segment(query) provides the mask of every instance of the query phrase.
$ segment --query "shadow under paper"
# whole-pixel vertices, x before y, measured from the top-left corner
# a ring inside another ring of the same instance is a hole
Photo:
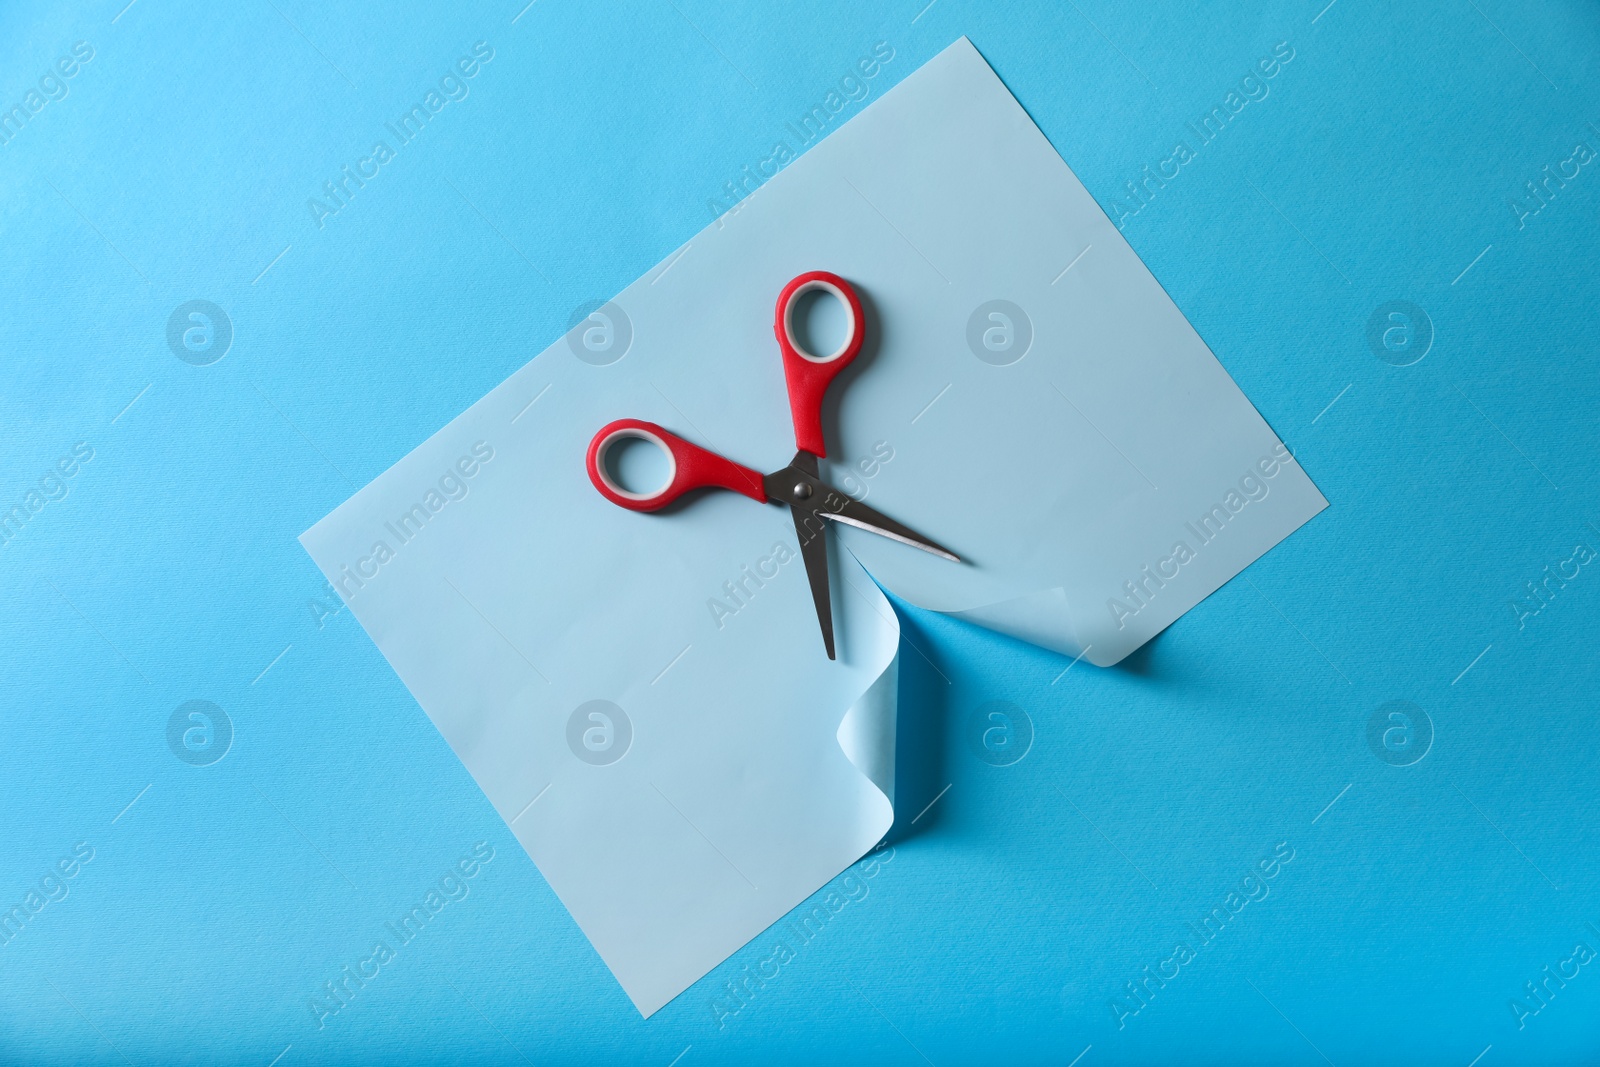
[[[954,713],[951,686],[939,670],[937,649],[931,637],[918,624],[916,618],[890,597],[901,627],[899,666],[895,776],[895,818],[885,838],[891,845],[930,828],[938,821],[939,809],[937,805],[923,813],[950,781],[947,772],[951,717]]]

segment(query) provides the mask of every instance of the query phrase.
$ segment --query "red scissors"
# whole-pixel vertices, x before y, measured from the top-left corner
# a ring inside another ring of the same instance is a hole
[[[587,450],[587,471],[599,494],[620,507],[645,512],[661,509],[686,493],[699,488],[724,488],[764,503],[778,501],[791,509],[828,657],[835,658],[826,543],[822,536],[826,520],[841,521],[959,563],[958,557],[940,545],[841,492],[819,479],[818,459],[826,455],[821,416],[823,398],[830,383],[859,354],[864,338],[865,319],[859,298],[847,280],[829,272],[815,271],[797,276],[784,287],[777,300],[774,328],[781,352],[798,452],[789,465],[767,476],[686,441],[654,423],[629,418],[608,423],[594,435]],[[848,331],[837,351],[818,357],[802,348],[795,335],[792,312],[801,297],[816,290],[831,294],[847,311]],[[665,486],[650,493],[634,493],[619,485],[606,470],[605,456],[614,443],[627,438],[646,439],[668,455],[669,473]]]

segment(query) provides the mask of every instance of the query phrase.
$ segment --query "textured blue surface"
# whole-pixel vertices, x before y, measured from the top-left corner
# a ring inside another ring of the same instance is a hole
[[[1600,129],[1600,13],[1584,0],[1191,4],[884,4],[538,3],[368,9],[268,0],[228,10],[165,0],[11,5],[0,16],[0,105],[22,104],[0,144],[0,510],[19,506],[0,554],[6,637],[0,667],[1,905],[20,907],[0,938],[0,1060],[35,1063],[495,1062],[500,1063],[1069,1063],[1578,1063],[1600,1055],[1600,969],[1578,961],[1600,948],[1595,629],[1600,619],[1597,513],[1596,268]],[[874,97],[963,33],[969,36],[1108,212],[1330,500],[1331,508],[1117,669],[1095,670],[915,611],[905,617],[900,824],[852,900],[765,982],[728,992],[771,955],[762,937],[649,1021],[642,1020],[360,628],[332,600],[295,536],[562,333],[575,306],[614,293],[709,222],[714,199],[881,40],[895,52],[869,84]],[[320,228],[306,201],[358,160],[480,40],[494,56]],[[195,298],[221,306],[234,330],[224,358],[197,367],[167,344],[168,316]],[[1424,359],[1369,344],[1369,317],[1391,299],[1425,308],[1433,338]],[[1010,766],[983,759],[981,705],[1000,699],[1029,716],[1033,746]],[[482,842],[492,853],[408,944],[386,932]],[[393,954],[334,1012],[308,1003],[381,940]],[[1128,190],[1182,141],[1192,158],[1136,205]],[[212,730],[173,712],[189,700],[214,701],[233,731]],[[1294,54],[1273,76],[1227,94],[1282,41]],[[1136,1001],[1125,984],[1171,967],[1180,940],[1195,956]],[[1230,117],[1209,143],[1190,126],[1216,106]],[[93,58],[40,84],[81,40]],[[1205,945],[1195,928],[1217,907],[1228,920]],[[1381,719],[1390,700],[1414,703],[1410,721]]]

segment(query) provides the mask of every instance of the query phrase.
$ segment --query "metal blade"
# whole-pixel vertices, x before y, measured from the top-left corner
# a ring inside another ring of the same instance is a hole
[[[848,524],[920,549],[953,562],[961,562],[960,558],[942,546],[852,498],[844,497],[845,503],[835,511],[831,499],[825,503],[822,513],[825,517]]]
[[[790,466],[764,476],[763,485],[769,498],[789,505],[799,515],[802,510],[825,518],[846,523],[958,563],[961,559],[943,546],[855,500],[824,482],[819,477],[817,456],[803,450],[797,452]]]
[[[827,656],[831,660],[836,659],[831,604],[825,522],[821,522],[817,511],[793,506],[792,511],[801,552],[817,612]]]

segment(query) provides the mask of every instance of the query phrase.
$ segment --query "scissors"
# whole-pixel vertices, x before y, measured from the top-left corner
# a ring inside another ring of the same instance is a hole
[[[633,419],[616,420],[602,427],[593,437],[587,450],[587,469],[591,482],[603,497],[622,508],[644,512],[658,511],[691,490],[722,487],[763,503],[777,502],[791,509],[828,659],[836,659],[824,520],[843,522],[959,563],[955,553],[828,485],[819,476],[818,460],[826,456],[821,417],[823,399],[830,382],[857,357],[863,343],[865,322],[861,302],[848,281],[830,272],[814,271],[797,276],[784,287],[777,300],[774,329],[780,348],[798,450],[788,466],[765,475],[682,439],[654,423]],[[814,291],[829,293],[846,309],[849,330],[837,350],[823,357],[806,351],[794,334],[793,311],[801,296]],[[665,486],[647,493],[632,492],[615,482],[604,463],[609,448],[628,438],[648,440],[668,456],[669,471]]]

